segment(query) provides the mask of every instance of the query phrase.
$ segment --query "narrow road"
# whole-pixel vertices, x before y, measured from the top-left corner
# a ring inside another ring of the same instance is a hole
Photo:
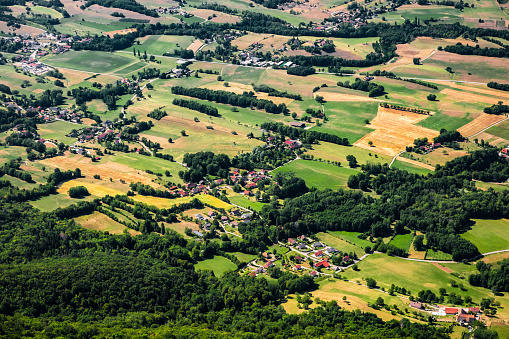
[[[153,152],[142,142],[141,141],[137,141],[139,144],[143,146],[143,148],[153,156]]]
[[[398,156],[399,156],[406,151],[401,151],[401,152],[395,155],[389,165],[389,167],[390,169],[392,165]]]

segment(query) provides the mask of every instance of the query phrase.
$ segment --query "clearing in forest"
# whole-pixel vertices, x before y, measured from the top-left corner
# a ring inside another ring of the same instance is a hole
[[[379,106],[377,115],[367,127],[374,128],[374,131],[366,135],[353,145],[388,155],[393,156],[404,150],[406,146],[412,145],[415,139],[427,137],[430,140],[439,135],[439,132],[430,129],[414,125],[418,122],[430,116],[429,115],[396,110]],[[372,146],[368,145],[371,140]]]

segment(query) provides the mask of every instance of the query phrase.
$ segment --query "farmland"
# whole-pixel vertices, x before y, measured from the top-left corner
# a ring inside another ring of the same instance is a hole
[[[92,70],[98,73],[108,73],[134,62],[135,60],[125,56],[110,53],[94,51],[72,51],[65,54],[50,56],[43,60],[51,66],[74,69],[84,71],[88,71]]]
[[[470,230],[462,234],[462,237],[471,241],[478,247],[481,253],[485,253],[500,250],[509,249],[509,237],[508,235],[509,223],[506,219],[496,220],[489,220],[473,219],[474,223]]]
[[[226,258],[215,255],[213,259],[207,259],[199,262],[195,265],[195,269],[200,270],[209,270],[213,271],[215,275],[219,277],[228,271],[232,271],[236,269],[236,267],[231,261]]]

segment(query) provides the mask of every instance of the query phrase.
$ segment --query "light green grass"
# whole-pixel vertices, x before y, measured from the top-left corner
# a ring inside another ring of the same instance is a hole
[[[496,184],[481,182],[475,182],[476,187],[483,189],[487,189],[491,188],[497,192],[501,192],[507,190],[509,190],[509,185],[500,184]]]
[[[353,244],[349,243],[342,239],[329,233],[320,232],[320,233],[315,234],[321,242],[327,245],[334,247],[335,249],[344,253],[348,253],[355,252],[359,257],[364,254],[364,250],[360,247]]]
[[[127,56],[98,51],[70,51],[63,54],[54,55],[44,58],[44,62],[52,66],[87,71],[92,71],[96,73],[108,73],[125,66],[135,60]]]
[[[396,159],[393,164],[392,163],[391,169],[397,169],[404,170],[410,173],[413,173],[421,175],[426,175],[434,172],[430,170],[419,166],[418,166]]]
[[[509,222],[503,219],[493,220],[474,219],[475,225],[473,225],[471,229],[460,236],[470,241],[475,245],[476,245],[481,253],[485,253],[500,250],[509,249]]]
[[[113,31],[123,29],[130,27],[133,23],[125,22],[115,22],[113,17],[110,19],[95,17],[91,18],[84,14],[78,14],[71,18],[61,19],[61,24],[55,26],[55,29],[62,34],[74,35],[76,33],[80,35],[101,35],[105,32]],[[86,19],[83,21],[80,19]]]
[[[318,189],[322,189],[329,188],[333,189],[342,188],[346,188],[346,184],[349,176],[358,174],[358,171],[354,169],[344,167],[340,167],[322,162],[298,159],[287,164],[274,171],[274,173],[281,172],[295,172],[297,176],[303,178],[308,187],[314,187]]]
[[[77,139],[64,136],[69,133],[74,129],[79,130],[82,126],[63,121],[56,121],[48,124],[42,124],[38,125],[38,131],[42,138],[45,139],[57,140],[58,142],[62,142],[68,144],[75,142]]]
[[[436,251],[432,249],[428,249],[426,253],[425,259],[430,260],[439,260],[448,261],[452,260],[452,255],[441,251]]]
[[[44,212],[52,211],[60,207],[62,208],[67,207],[80,201],[90,201],[98,197],[95,197],[90,195],[82,199],[74,199],[70,198],[67,194],[57,194],[43,197],[35,201],[28,202],[34,207],[39,209]]]
[[[136,63],[135,63],[126,67],[119,69],[114,74],[125,75],[138,71],[141,71],[141,69],[149,64],[143,61],[141,61]],[[136,74],[138,73],[133,73]]]
[[[313,155],[314,159],[325,159],[333,161],[339,161],[342,166],[347,166],[349,162],[345,159],[349,155],[354,155],[359,165],[370,163],[389,164],[392,159],[392,157],[374,152],[366,149],[354,146],[343,146],[325,142],[321,142],[317,145],[312,145],[313,149],[306,153],[310,155]]]
[[[214,256],[214,259],[208,259],[200,261],[196,264],[194,266],[196,270],[210,270],[214,272],[215,276],[219,277],[228,271],[233,271],[237,269],[236,265],[232,263],[229,259],[219,256]]]
[[[501,123],[486,130],[486,134],[487,133],[509,140],[509,121],[505,121]]]
[[[156,55],[160,56],[167,52],[172,52],[176,49],[178,50],[183,49],[187,49],[195,39],[193,36],[183,36],[151,35],[138,45],[136,43],[132,46],[124,50],[131,52],[135,49],[140,52],[142,56],[146,50],[147,55]]]
[[[408,251],[412,242],[413,238],[411,232],[407,234],[402,235],[398,234],[388,243],[393,245],[406,251]]]
[[[289,250],[289,249],[283,246],[279,245],[275,245],[270,248],[270,252],[273,253],[273,250],[276,249],[277,253],[281,255],[285,254],[290,251]]]
[[[437,113],[417,123],[417,125],[427,128],[438,130],[444,128],[449,131],[458,129],[459,128],[473,120],[470,116],[470,114],[466,114],[465,116],[461,117],[454,117],[441,112],[437,112]]]
[[[232,254],[236,256],[241,262],[246,262],[246,263],[251,261],[257,258],[257,255],[252,254],[248,254],[240,252],[234,252],[230,254]]]
[[[358,238],[358,237],[361,233],[357,232],[337,231],[330,231],[329,233],[334,236],[347,242],[363,249],[367,246],[373,247],[372,246],[373,244],[367,239],[363,240]]]
[[[227,198],[232,202],[230,203],[259,212],[262,210],[263,206],[267,205],[266,203],[258,202],[259,201],[254,201],[242,196],[232,196]]]

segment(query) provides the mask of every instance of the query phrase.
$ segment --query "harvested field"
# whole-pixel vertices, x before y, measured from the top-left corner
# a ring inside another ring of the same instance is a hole
[[[484,140],[485,142],[489,142],[490,145],[500,147],[504,147],[508,145],[509,141],[508,140],[491,134],[486,132],[483,132],[476,135],[475,138],[479,140]],[[509,140],[509,135],[507,137]]]
[[[191,197],[185,197],[170,199],[156,197],[136,195],[132,198],[135,200],[146,204],[155,206],[159,208],[167,208],[176,205],[189,202],[196,198],[216,208],[223,208],[227,210],[231,209],[232,205],[210,195],[199,195]]]
[[[89,230],[96,230],[106,232],[106,231],[112,234],[123,234],[124,229],[127,229],[131,235],[137,235],[141,234],[141,232],[130,229],[123,225],[111,219],[107,216],[99,212],[96,211],[91,214],[82,216],[74,219],[75,221],[83,227]]]
[[[430,81],[439,84],[445,85],[459,89],[473,92],[480,93],[492,96],[499,97],[502,102],[505,98],[505,100],[509,100],[509,92],[488,88],[480,88],[471,86],[467,86],[453,82],[447,82],[441,81],[443,82],[437,81],[438,82]]]
[[[122,13],[126,18],[137,19],[153,21],[151,22],[153,23],[157,22],[157,19],[143,14],[123,9],[111,7],[105,7],[95,4],[89,7],[88,6],[88,10],[94,12],[104,14],[111,15],[111,13],[116,12]]]
[[[458,91],[448,88],[446,88],[439,93],[441,94],[448,95],[455,98],[456,101],[461,101],[470,102],[474,103],[481,102],[489,104],[497,104],[500,100],[500,98],[496,98],[468,92]]]
[[[118,195],[122,195],[126,193],[109,187],[105,187],[104,185],[94,183],[90,183],[76,180],[71,180],[61,184],[57,190],[61,194],[67,194],[70,188],[78,186],[82,186],[86,187],[90,194],[99,197],[103,197],[107,195],[113,196]]]
[[[116,31],[105,32],[104,34],[110,37],[111,39],[114,35],[118,34],[119,35],[125,35],[134,32],[138,31],[137,30],[136,28],[126,28],[128,29],[114,30]]]
[[[93,164],[89,158],[85,158],[77,155],[71,158],[69,157],[70,153],[68,153],[66,157],[57,157],[41,160],[40,163],[47,166],[54,168],[58,167],[62,170],[74,170],[77,168],[81,168],[82,175],[87,176],[99,175],[105,179],[113,178],[115,180],[122,179],[129,183],[130,182],[141,182],[157,188],[160,186],[151,181],[153,179],[143,172],[142,171],[138,171],[130,167],[109,161],[100,163],[100,165]]]
[[[193,52],[197,52],[199,48],[203,45],[203,42],[198,39],[197,39],[186,49],[188,50],[192,50]]]
[[[440,265],[439,263],[432,263],[433,265],[447,273],[449,273],[449,274],[453,272],[451,269]]]
[[[213,17],[209,20],[210,22],[221,23],[236,23],[241,19],[237,16],[228,14],[217,11],[206,9],[194,9],[189,8],[188,12],[198,17],[200,17],[206,19],[211,16],[215,15],[215,17]]]
[[[439,135],[439,132],[426,128],[414,125],[418,122],[430,116],[427,115],[414,113],[403,111],[389,109],[379,106],[377,115],[368,127],[376,130],[368,134],[355,143],[356,146],[388,155],[393,156],[404,150],[407,145],[412,145],[415,139],[426,137],[430,140]],[[368,144],[369,141],[373,142],[373,147]]]
[[[3,21],[0,21],[0,31],[2,31],[5,33],[14,33],[18,35],[26,35],[24,34],[36,35],[40,34],[44,32],[44,30],[37,28],[31,26],[23,25],[18,29],[13,28],[13,26],[7,26],[7,22]]]
[[[229,82],[229,87],[224,87],[223,82],[213,82],[215,83],[208,84],[200,87],[216,90],[222,90],[235,93],[236,94],[241,94],[245,91],[253,91],[253,87],[251,85],[247,85],[240,83],[233,82]],[[257,92],[256,97],[260,99],[264,99],[272,101],[276,104],[285,103],[287,106],[294,101],[293,99],[271,96],[269,96],[268,93],[261,92]]]
[[[468,137],[483,130],[496,123],[507,118],[503,115],[494,115],[490,114],[482,113],[483,114],[472,121],[458,129],[461,134]]]

